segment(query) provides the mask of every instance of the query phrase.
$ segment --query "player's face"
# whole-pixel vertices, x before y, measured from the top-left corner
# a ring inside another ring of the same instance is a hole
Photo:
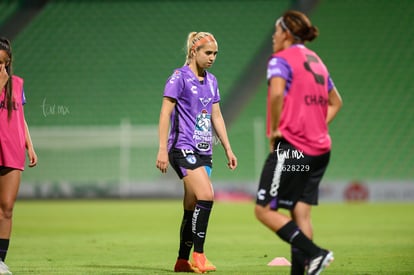
[[[277,52],[283,49],[283,43],[286,38],[286,33],[278,23],[275,27],[275,31],[272,37],[273,47],[273,52]]]
[[[195,56],[197,65],[201,68],[206,69],[206,68],[210,68],[213,64],[216,58],[218,51],[218,47],[216,42],[209,42],[205,44],[197,51]]]

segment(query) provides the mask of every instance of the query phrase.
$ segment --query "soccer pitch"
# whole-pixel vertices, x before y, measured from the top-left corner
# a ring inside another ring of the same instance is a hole
[[[181,202],[177,200],[138,200],[56,200],[44,201],[20,200],[16,202],[14,217],[14,227],[8,257],[6,262],[14,274],[172,274],[178,248],[179,228],[182,212]],[[414,274],[414,203],[357,204],[323,203],[312,211],[316,242],[334,251],[336,260],[322,274]],[[274,257],[284,257],[290,259],[289,247],[274,234],[256,221],[253,214],[253,202],[215,202],[210,220],[205,251],[210,260],[218,267],[214,274],[289,274],[289,267],[266,266]]]

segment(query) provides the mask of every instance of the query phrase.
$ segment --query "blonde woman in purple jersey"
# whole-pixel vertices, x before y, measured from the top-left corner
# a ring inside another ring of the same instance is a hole
[[[29,159],[29,167],[34,167],[37,163],[37,156],[34,150],[27,124],[25,120],[23,106],[25,103],[25,98],[23,88],[23,79],[12,74],[12,54],[11,45],[8,39],[4,38],[0,38],[0,136],[0,274],[12,274],[7,266],[4,262],[8,251],[9,244],[12,228],[12,219],[14,204],[18,193],[22,171],[24,170],[25,162],[25,153],[27,152]]]
[[[333,119],[342,105],[342,100],[332,81],[327,69],[317,54],[306,47],[303,43],[314,40],[318,35],[318,29],[314,26],[306,15],[297,11],[288,11],[276,21],[273,37],[273,54],[268,61],[267,76],[268,84],[267,133],[270,143],[270,153],[264,165],[259,184],[256,201],[255,214],[258,220],[291,245],[292,264],[291,275],[318,274],[333,260],[333,253],[316,245],[312,240],[313,234],[311,219],[311,207],[318,204],[318,194],[319,184],[328,165],[331,147],[331,141],[327,126]],[[290,217],[277,211],[280,207],[290,210]]]
[[[185,272],[202,273],[216,270],[215,266],[208,261],[204,253],[204,245],[210,213],[212,209],[214,197],[213,188],[210,178],[212,168],[213,138],[213,127],[223,147],[228,161],[228,167],[233,171],[237,166],[237,159],[232,151],[219,105],[220,97],[217,81],[214,75],[206,71],[214,64],[218,51],[218,46],[213,34],[205,32],[192,32],[188,34],[186,62],[183,67],[176,69],[173,74],[169,77],[165,86],[159,122],[159,149],[155,166],[163,173],[167,172],[169,162],[185,186],[183,203],[184,211],[180,231],[180,244],[177,261],[174,267],[174,272]],[[190,262],[190,254],[193,248],[192,258]]]

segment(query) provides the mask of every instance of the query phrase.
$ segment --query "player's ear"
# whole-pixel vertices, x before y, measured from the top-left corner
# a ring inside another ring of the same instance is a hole
[[[285,35],[285,39],[289,40],[294,41],[295,39],[291,32],[289,31],[283,31],[284,35]]]

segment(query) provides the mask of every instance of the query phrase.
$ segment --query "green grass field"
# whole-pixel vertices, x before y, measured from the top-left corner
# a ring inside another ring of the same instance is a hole
[[[179,225],[181,217],[181,202],[177,200],[131,200],[29,201],[21,200],[16,203],[14,215],[14,228],[7,263],[14,274],[173,274],[172,269],[176,259]],[[323,203],[313,211],[316,242],[334,251],[336,261],[322,274],[414,274],[414,203],[360,204],[345,204]],[[289,267],[270,267],[266,264],[276,257],[285,257],[289,259],[289,247],[271,232],[256,221],[253,215],[253,203],[216,202],[211,218],[207,237],[206,252],[209,258],[217,267],[215,274],[289,274]]]

